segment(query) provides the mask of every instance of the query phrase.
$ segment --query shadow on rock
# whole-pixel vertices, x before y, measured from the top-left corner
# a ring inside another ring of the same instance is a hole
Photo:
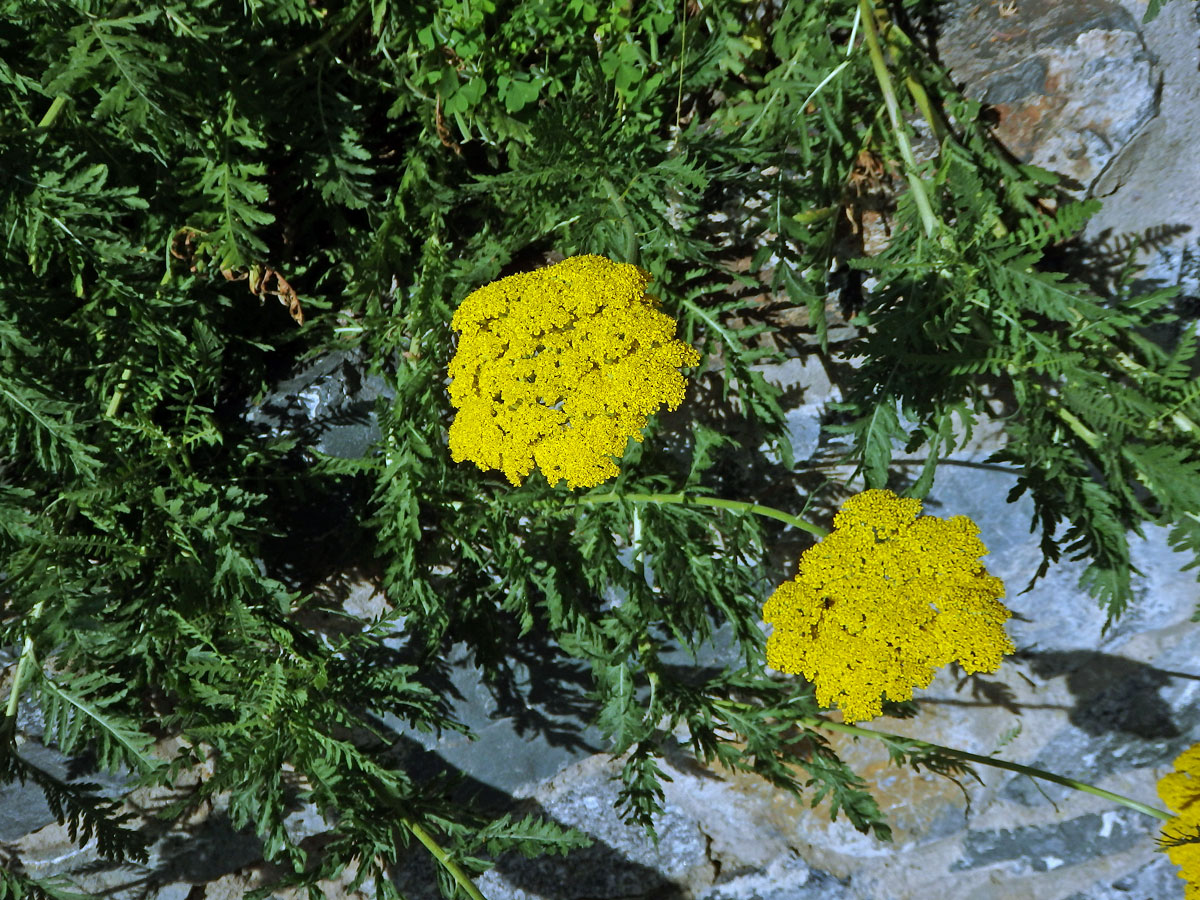
[[[1066,684],[1076,701],[1068,716],[1069,722],[1088,734],[1097,737],[1107,734],[1119,733],[1147,740],[1158,740],[1178,737],[1181,732],[1173,720],[1170,706],[1160,695],[1160,691],[1172,682],[1172,674],[1148,665],[1121,657],[1097,652],[1073,650],[1073,651],[1030,652],[1025,655],[1034,674],[1044,679],[1066,676]]]

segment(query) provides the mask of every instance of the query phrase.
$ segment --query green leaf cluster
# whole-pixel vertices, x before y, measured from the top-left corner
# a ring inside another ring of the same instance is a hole
[[[909,493],[922,497],[931,485],[937,459],[969,440],[974,422],[989,401],[1007,401],[1006,445],[986,462],[1014,464],[1019,479],[1008,500],[1030,493],[1036,510],[1031,529],[1041,526],[1043,560],[1026,591],[1066,552],[1088,562],[1079,582],[1115,620],[1132,600],[1129,531],[1144,538],[1143,522],[1171,527],[1169,542],[1178,550],[1196,554],[1200,439],[1195,423],[1200,410],[1191,362],[1196,352],[1195,334],[1186,329],[1171,348],[1152,338],[1153,328],[1176,322],[1173,287],[1139,295],[1128,289],[1130,270],[1116,295],[1105,299],[1051,266],[1054,252],[1080,230],[1099,203],[1045,195],[1058,180],[1051,172],[1015,163],[994,148],[978,102],[953,97],[945,77],[932,80],[946,99],[944,114],[929,124],[941,138],[937,156],[922,175],[941,227],[927,235],[908,193],[898,199],[893,238],[879,256],[848,261],[877,280],[855,321],[870,328],[859,348],[867,361],[856,371],[841,410],[845,420],[829,430],[853,436],[856,457],[869,487],[885,487],[895,445],[910,453],[927,448],[927,464]]]

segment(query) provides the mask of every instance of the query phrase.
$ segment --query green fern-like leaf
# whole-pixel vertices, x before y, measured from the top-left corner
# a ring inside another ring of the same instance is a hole
[[[119,704],[126,692],[115,680],[97,672],[71,677],[60,684],[57,678],[43,676],[34,683],[34,689],[45,715],[47,740],[56,742],[64,753],[78,752],[85,744],[94,747],[98,761],[105,770],[116,772],[122,764],[146,774],[161,769],[161,762],[149,753],[153,739],[141,731],[133,721],[116,713],[110,708]]]
[[[1166,0],[1149,0],[1146,10],[1143,17],[1142,23],[1147,24],[1154,20],[1160,12]]]
[[[70,51],[56,68],[47,89],[50,94],[78,95],[81,87],[95,89],[100,96],[92,114],[98,118],[120,116],[132,124],[145,125],[151,117],[165,117],[173,99],[164,88],[164,79],[177,75],[180,69],[166,46],[149,38],[145,32],[163,13],[158,8],[110,19],[89,16],[67,34],[72,43]]]
[[[97,797],[98,785],[87,783],[66,783],[33,763],[17,755],[9,742],[0,742],[0,774],[7,780],[32,780],[42,791],[51,812],[59,822],[67,824],[70,840],[82,842],[94,839],[100,855],[113,860],[131,860],[144,862],[148,859],[146,835],[121,827],[136,817],[132,812],[121,812],[121,802]]]
[[[231,102],[221,132],[212,127],[212,139],[219,152],[213,157],[188,157],[183,163],[197,178],[197,190],[208,202],[208,208],[199,214],[198,227],[204,236],[197,248],[197,255],[210,254],[220,270],[232,270],[245,267],[267,255],[267,245],[256,233],[257,228],[275,222],[275,216],[264,209],[268,198],[267,189],[260,179],[266,174],[265,164],[245,158],[267,148],[267,144],[253,129],[246,117],[237,115]]]
[[[65,876],[54,876],[38,879],[0,867],[0,900],[91,900],[93,895],[79,892],[76,885]]]
[[[476,843],[493,855],[514,850],[529,858],[547,854],[567,855],[571,850],[592,846],[594,842],[589,836],[573,828],[566,827],[531,814],[517,821],[508,813],[478,830],[475,836]]]

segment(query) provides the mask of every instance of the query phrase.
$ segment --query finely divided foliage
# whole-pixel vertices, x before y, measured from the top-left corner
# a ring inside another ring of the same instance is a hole
[[[45,720],[43,739],[144,785],[176,784],[187,770],[210,771],[160,814],[176,818],[226,794],[233,824],[252,828],[290,883],[321,897],[321,880],[373,881],[380,896],[398,896],[388,873],[436,847],[446,893],[506,852],[566,852],[589,839],[543,816],[465,803],[449,781],[410,774],[375,715],[389,712],[420,731],[465,730],[448,715],[444,657],[461,640],[498,685],[514,647],[538,646],[581,667],[591,684],[587,710],[623,755],[621,812],[651,832],[663,803],[661,753],[679,739],[698,756],[829,805],[859,829],[888,837],[883,811],[819,733],[794,722],[820,711],[811,685],[767,670],[759,614],[776,576],[764,547],[781,529],[724,509],[644,505],[625,495],[681,490],[697,497],[785,498],[823,486],[807,460],[793,460],[780,400],[753,364],[781,358],[775,349],[863,360],[842,386],[837,422],[869,487],[886,488],[895,439],[931,460],[906,493],[917,498],[993,396],[1010,398],[1009,445],[994,459],[1014,464],[1034,500],[1047,568],[1064,550],[1089,562],[1083,583],[1115,618],[1131,600],[1128,532],[1155,521],[1187,555],[1200,551],[1199,403],[1190,335],[1165,349],[1138,329],[1171,319],[1168,294],[1095,296],[1054,271],[1047,257],[1076,233],[1093,208],[1058,198],[1052,174],[1013,163],[991,143],[978,106],[962,99],[898,26],[884,31],[890,67],[917,80],[933,102],[908,110],[935,143],[919,174],[938,226],[931,231],[908,191],[894,205],[888,249],[868,256],[855,223],[865,162],[901,160],[851,3],[633,3],[374,0],[325,6],[294,0],[207,0],[153,4],[0,1],[0,646],[11,648],[0,737],[0,781],[32,780],[80,841],[93,837],[104,857],[144,859],[145,838],[89,785],[62,781],[21,754],[17,698],[35,701]],[[496,279],[588,253],[639,267],[700,362],[677,413],[651,418],[640,441],[628,441],[604,503],[584,504],[534,471],[521,485],[450,458],[447,371],[456,347],[451,318],[465,297]],[[311,449],[310,433],[257,429],[243,413],[298,364],[336,350],[357,353],[390,388],[376,408],[381,436],[362,459],[334,459]],[[389,609],[373,620],[349,620],[329,585],[354,563],[379,584]],[[299,847],[282,821],[294,801],[315,803],[330,824],[321,850]],[[0,896],[69,897],[69,883],[28,876],[16,859],[0,868]],[[725,624],[734,644],[720,667],[680,667],[665,660],[679,645],[697,652]],[[764,285],[782,304],[806,311],[807,323],[780,328],[754,299]],[[831,296],[856,312],[851,336],[835,343],[825,314]],[[895,745],[894,758],[954,771],[919,748]],[[929,13],[926,0],[909,0],[891,11],[900,23]],[[635,532],[642,553],[631,567],[618,554]],[[845,494],[806,500],[825,516]],[[402,627],[402,654],[382,643]]]

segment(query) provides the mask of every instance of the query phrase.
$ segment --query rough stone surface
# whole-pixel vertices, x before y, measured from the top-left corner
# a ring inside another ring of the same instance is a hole
[[[1026,826],[1010,828],[977,829],[968,831],[964,843],[964,856],[950,867],[952,872],[1015,861],[1035,872],[1047,872],[1064,865],[1078,864],[1099,855],[1112,855],[1127,850],[1138,843],[1151,830],[1144,821],[1144,817],[1130,811],[1110,811],[1100,814],[1088,814],[1047,826]]]
[[[451,680],[456,696],[451,705],[451,715],[470,728],[475,740],[457,732],[438,736],[417,731],[389,713],[380,716],[382,722],[476,780],[496,790],[510,792],[523,785],[551,777],[569,763],[600,751],[605,745],[602,733],[589,723],[595,707],[584,699],[590,677],[582,666],[565,666],[557,672],[544,665],[531,668],[529,659],[513,657],[508,660],[513,677],[507,691],[486,684],[466,644],[456,644],[447,660],[452,667]],[[562,659],[551,646],[540,648],[546,660]],[[522,749],[519,753],[497,753],[497,747]]]
[[[247,411],[246,420],[274,435],[290,434],[321,453],[342,458],[361,458],[381,436],[373,409],[378,396],[391,396],[390,391],[381,377],[366,373],[360,350],[330,353],[279,384],[262,402]]]
[[[1140,34],[1138,19],[1114,0],[1077,0],[1071,3],[1031,0],[1000,4],[990,0],[967,0],[952,7],[939,42],[942,59],[966,93],[992,106],[999,119],[995,134],[1021,161],[1035,164],[1075,179],[1081,194],[1156,112],[1155,81],[1151,60]]]
[[[593,846],[573,852],[565,861],[554,857],[505,859],[481,888],[497,900],[521,896],[563,900],[639,896],[684,897],[711,882],[711,863],[707,856],[705,839],[696,821],[669,802],[654,824],[660,839],[657,846],[647,841],[640,830],[624,825],[614,807],[618,794],[612,762],[602,755],[583,760],[532,792],[531,797],[549,817],[580,829],[595,839]]]
[[[798,856],[787,854],[773,859],[762,869],[732,876],[726,881],[719,882],[701,896],[701,900],[841,900],[850,896],[845,883],[826,874],[813,871]]]
[[[1094,266],[1101,271],[1115,270],[1138,244],[1137,261],[1146,267],[1139,277],[1140,288],[1180,285],[1185,297],[1200,297],[1200,196],[1192,187],[1200,182],[1200,158],[1195,151],[1197,134],[1200,130],[1200,42],[1196,38],[1200,13],[1193,3],[1173,2],[1165,4],[1157,19],[1143,28],[1146,43],[1161,75],[1160,113],[1125,147],[1093,187],[1093,195],[1103,200],[1104,208],[1090,221],[1084,238],[1096,248]]]
[[[819,356],[812,354],[804,358],[796,357],[778,365],[756,365],[751,368],[764,374],[765,379],[786,394],[794,394],[801,402],[790,403],[784,411],[795,460],[807,460],[815,455],[821,440],[821,415],[830,400],[841,400],[840,391],[832,383]],[[770,448],[764,443],[759,449],[763,452],[769,452]]]

